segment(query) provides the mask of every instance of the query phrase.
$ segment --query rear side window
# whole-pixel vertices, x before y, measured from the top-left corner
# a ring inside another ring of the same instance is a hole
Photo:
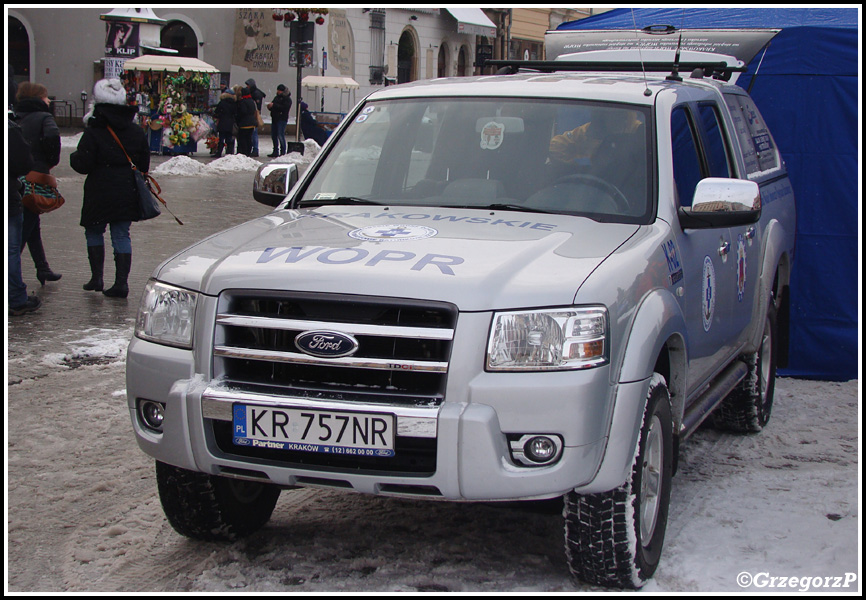
[[[732,116],[737,136],[742,147],[747,177],[754,178],[780,167],[780,158],[773,139],[759,111],[750,97],[738,94],[725,94],[725,99]]]
[[[695,189],[702,176],[698,147],[696,141],[695,130],[688,112],[682,106],[673,110],[671,117],[672,155],[675,184],[678,196],[679,205],[685,207],[691,206]]]

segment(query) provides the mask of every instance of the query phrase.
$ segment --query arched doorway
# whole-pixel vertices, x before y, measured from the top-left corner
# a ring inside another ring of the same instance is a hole
[[[181,21],[170,21],[167,25],[162,28],[160,35],[161,47],[166,48],[170,48],[178,51],[176,56],[194,58],[198,58],[198,40],[196,34],[190,26]]]
[[[470,74],[467,69],[467,52],[465,46],[461,46],[459,50],[457,64],[457,75],[462,77]]]
[[[440,47],[438,55],[437,72],[438,77],[445,77],[449,76],[448,69],[449,54],[448,50],[447,43],[443,42]]]
[[[406,83],[417,79],[416,62],[417,53],[415,39],[411,32],[408,30],[401,35],[398,46],[397,83]]]
[[[30,80],[30,57],[31,52],[29,36],[25,27],[16,17],[8,16],[8,63],[12,69],[9,75],[10,83],[18,84],[22,82]],[[10,97],[9,102],[14,103],[15,99]],[[10,95],[12,86],[10,84]]]

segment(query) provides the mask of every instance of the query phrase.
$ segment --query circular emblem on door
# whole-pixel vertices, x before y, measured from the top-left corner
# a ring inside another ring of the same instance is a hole
[[[299,350],[309,355],[322,358],[337,358],[352,355],[357,351],[359,344],[353,336],[337,332],[325,331],[306,331],[295,337],[295,345]]]
[[[386,225],[384,226],[372,226],[356,229],[348,233],[349,236],[355,239],[366,241],[403,241],[424,239],[437,235],[438,231],[429,227],[417,225]]]

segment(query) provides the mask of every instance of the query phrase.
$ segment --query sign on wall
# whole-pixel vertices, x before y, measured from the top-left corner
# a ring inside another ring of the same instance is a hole
[[[111,21],[106,23],[105,56],[116,58],[134,58],[139,56],[139,24],[130,22],[120,21]]]
[[[346,15],[346,11],[339,9],[330,9],[328,24],[328,57],[332,66],[338,69],[341,75],[354,78],[354,44],[352,30]]]
[[[256,72],[279,72],[279,41],[271,9],[253,8],[240,8],[236,10],[234,30],[232,60],[232,64]]]

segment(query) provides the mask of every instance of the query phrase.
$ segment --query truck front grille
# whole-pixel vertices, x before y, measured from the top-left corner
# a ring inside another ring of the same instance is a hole
[[[456,308],[448,304],[368,297],[276,292],[229,292],[222,293],[217,314],[213,353],[215,377],[234,383],[283,388],[291,394],[335,400],[431,406],[442,402],[457,314]],[[352,355],[333,358],[311,355],[300,350],[294,342],[301,333],[314,331],[332,332],[352,336],[359,343]]]

